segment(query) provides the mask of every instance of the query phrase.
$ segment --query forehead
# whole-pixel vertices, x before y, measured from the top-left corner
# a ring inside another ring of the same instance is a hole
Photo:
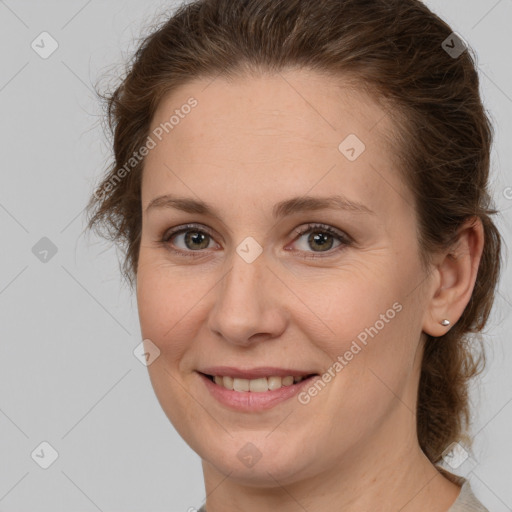
[[[156,187],[161,180],[172,181],[167,168],[172,167],[179,174],[185,173],[187,182],[196,191],[207,191],[201,188],[208,177],[208,192],[216,191],[215,184],[223,184],[225,192],[237,182],[256,193],[278,181],[290,193],[304,194],[318,181],[317,192],[341,186],[359,195],[359,200],[378,194],[382,203],[389,201],[391,195],[407,193],[397,171],[393,138],[395,127],[387,112],[376,100],[352,83],[311,71],[294,70],[270,75],[247,76],[229,80],[223,77],[195,80],[182,86],[166,96],[160,103],[151,123],[150,133],[160,133],[161,139],[147,157],[143,189]],[[193,109],[186,106],[195,103]],[[382,187],[388,182],[388,190]]]
[[[356,82],[303,69],[270,74],[245,75],[232,79],[224,77],[197,79],[187,83],[164,97],[157,108],[151,124],[152,129],[169,120],[171,115],[185,106],[189,98],[193,96],[198,104],[187,118],[186,129],[172,129],[175,140],[183,140],[191,136],[200,137],[206,132],[209,139],[221,138],[223,133],[231,131],[234,136],[246,134],[237,130],[244,125],[247,131],[271,131],[287,130],[290,135],[302,136],[320,144],[330,145],[348,130],[358,131],[361,137],[372,138],[371,142],[388,144],[391,139],[386,136],[395,129],[385,109]],[[215,117],[215,124],[210,123]]]

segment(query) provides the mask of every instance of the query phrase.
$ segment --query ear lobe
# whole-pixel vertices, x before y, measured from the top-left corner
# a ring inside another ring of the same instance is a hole
[[[472,295],[484,246],[484,232],[481,219],[474,217],[464,223],[459,231],[457,239],[454,244],[437,258],[434,271],[437,275],[423,323],[423,331],[435,338],[444,335],[460,318]],[[450,325],[444,326],[441,322],[446,319],[450,321]]]

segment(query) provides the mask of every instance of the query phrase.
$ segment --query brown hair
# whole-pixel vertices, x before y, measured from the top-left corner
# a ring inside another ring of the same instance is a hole
[[[136,278],[142,221],[141,200],[141,179],[144,159],[137,160],[120,180],[118,172],[146,142],[152,117],[163,95],[194,79],[297,68],[305,68],[345,79],[349,77],[378,101],[389,106],[388,112],[397,131],[395,149],[404,178],[414,194],[422,259],[426,267],[436,250],[450,247],[464,221],[477,217],[483,222],[485,243],[473,294],[460,319],[443,337],[426,339],[418,395],[417,424],[419,445],[434,464],[452,442],[462,441],[471,449],[471,440],[466,433],[470,423],[468,380],[482,371],[486,354],[481,350],[478,359],[469,344],[469,334],[482,331],[490,312],[501,267],[501,237],[490,216],[495,213],[487,189],[493,131],[479,96],[479,81],[471,47],[458,56],[446,51],[455,45],[450,27],[418,0],[198,0],[184,5],[142,41],[120,85],[110,94],[99,96],[106,102],[109,127],[113,136],[114,162],[88,204],[89,226],[124,248],[123,275],[132,286]]]

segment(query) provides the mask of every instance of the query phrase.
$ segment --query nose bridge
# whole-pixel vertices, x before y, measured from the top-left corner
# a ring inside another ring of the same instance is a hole
[[[238,250],[248,248],[242,243],[233,255],[230,268],[219,284],[215,297],[215,303],[210,313],[209,324],[210,329],[231,343],[247,344],[255,334],[276,335],[282,326],[282,320],[279,320],[279,309],[274,302],[277,295],[271,293],[272,288],[268,274],[272,275],[263,253],[252,261],[238,254]]]
[[[261,256],[254,261],[249,263],[237,254],[234,254],[232,260],[230,269],[220,286],[217,306],[223,309],[223,314],[229,310],[234,321],[233,313],[236,313],[237,317],[244,318],[246,323],[251,318],[255,319],[261,314],[260,303],[261,298],[257,288],[258,282],[262,283],[262,270],[264,273],[265,262]]]

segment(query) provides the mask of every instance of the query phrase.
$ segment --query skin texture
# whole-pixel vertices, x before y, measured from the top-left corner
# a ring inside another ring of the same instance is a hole
[[[137,296],[142,334],[159,348],[161,354],[148,368],[153,388],[165,413],[179,433],[203,460],[208,512],[282,510],[404,511],[447,511],[460,490],[440,474],[420,450],[416,433],[415,414],[424,332],[438,337],[448,330],[439,323],[445,317],[456,323],[470,298],[482,249],[483,233],[479,222],[462,230],[458,245],[449,253],[438,255],[427,273],[420,263],[413,197],[401,179],[393,160],[394,150],[386,138],[394,131],[389,117],[371,98],[332,79],[303,69],[284,73],[240,78],[229,81],[221,77],[191,82],[165,97],[154,116],[151,129],[164,122],[192,96],[198,105],[166,134],[146,158],[142,186],[143,227],[137,281]],[[396,302],[402,307],[307,406],[292,398],[271,409],[257,413],[232,411],[214,400],[195,370],[210,365],[287,367],[322,374],[346,351],[361,332],[374,325]],[[278,220],[271,217],[275,203],[297,196],[327,197],[335,193],[363,204],[375,214],[330,209],[295,213]],[[146,209],[151,200],[164,193],[205,201],[215,209],[219,218],[167,208]],[[307,241],[321,227],[297,236],[296,228],[306,229],[311,222],[333,227],[354,240],[346,246],[325,232],[326,242]],[[183,233],[162,244],[164,234],[189,222],[210,234],[203,242],[187,242]],[[367,148],[355,161],[349,161],[337,147],[350,134],[356,134]],[[247,236],[257,241],[264,251],[249,264],[235,250]],[[236,455],[250,441],[262,455],[254,467],[246,467]],[[193,257],[171,253],[173,247]]]

